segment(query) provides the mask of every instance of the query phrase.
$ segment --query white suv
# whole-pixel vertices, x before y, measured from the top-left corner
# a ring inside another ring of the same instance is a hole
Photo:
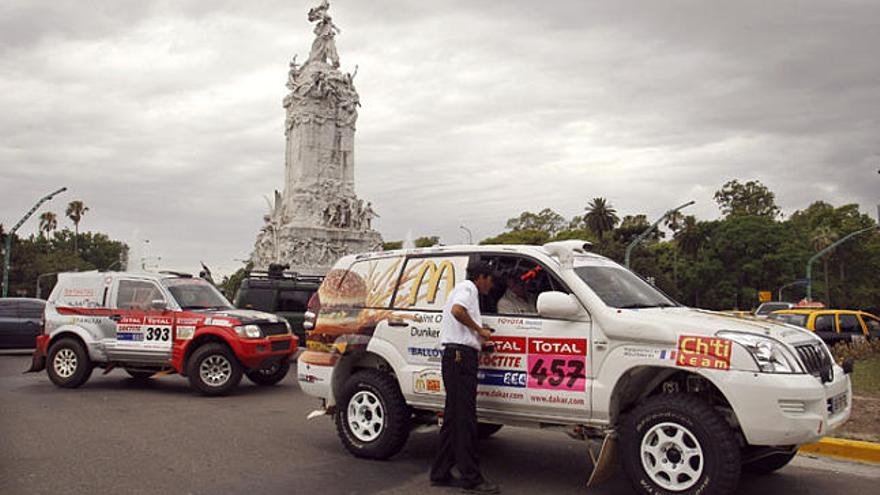
[[[679,305],[618,263],[589,252],[589,242],[566,241],[539,246],[460,246],[373,253],[342,258],[328,274],[307,314],[307,349],[298,360],[298,380],[304,392],[323,399],[325,413],[333,414],[343,445],[357,457],[387,458],[401,450],[413,426],[436,423],[444,405],[439,327],[445,299],[472,260],[487,262],[496,271],[496,288],[481,300],[484,323],[494,329],[495,352],[480,355],[478,410],[481,436],[490,435],[505,425],[560,428],[595,445],[615,442],[618,448],[602,448],[604,455],[616,451],[635,490],[646,493],[732,493],[742,469],[767,473],[788,464],[801,444],[813,442],[845,422],[851,411],[851,387],[848,375],[833,362],[826,344],[806,330],[770,321],[746,320]]]

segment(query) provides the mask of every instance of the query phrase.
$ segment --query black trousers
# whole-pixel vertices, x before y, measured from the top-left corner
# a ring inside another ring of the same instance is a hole
[[[477,382],[478,352],[470,347],[447,345],[444,349],[442,363],[442,375],[446,393],[443,423],[440,433],[438,450],[431,469],[430,477],[433,482],[450,478],[452,466],[457,466],[462,481],[465,486],[477,485],[483,481],[476,452],[477,434],[476,400]]]

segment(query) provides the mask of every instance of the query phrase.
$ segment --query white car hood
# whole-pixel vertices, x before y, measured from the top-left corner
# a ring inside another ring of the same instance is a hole
[[[610,319],[603,317],[603,328],[609,337],[652,341],[666,343],[676,343],[680,335],[714,336],[718,331],[733,331],[769,337],[793,345],[816,342],[820,340],[808,330],[772,320],[733,316],[728,314],[687,307],[649,308],[633,310],[626,309],[614,310]]]

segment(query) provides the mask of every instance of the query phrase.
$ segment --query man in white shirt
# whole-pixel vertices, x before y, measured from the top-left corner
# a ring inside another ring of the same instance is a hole
[[[501,492],[498,486],[485,480],[480,471],[476,450],[477,432],[476,401],[478,356],[483,344],[491,334],[491,329],[482,326],[478,295],[487,293],[493,288],[493,273],[486,263],[469,263],[467,271],[468,279],[456,285],[446,302],[440,327],[440,341],[443,346],[442,374],[446,395],[444,413],[438,448],[430,473],[431,484],[435,486],[461,486],[469,492],[493,494]],[[451,469],[456,465],[461,475],[460,481],[452,478]]]
[[[507,288],[504,294],[499,300],[497,304],[497,312],[500,314],[536,314],[536,306],[533,300],[529,295],[524,282],[521,278],[511,274],[507,280]]]

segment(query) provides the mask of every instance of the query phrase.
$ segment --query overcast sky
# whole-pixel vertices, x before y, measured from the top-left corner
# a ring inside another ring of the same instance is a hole
[[[580,213],[591,197],[605,196],[620,214],[645,213],[654,218],[668,208],[694,198],[698,203],[686,211],[706,219],[720,215],[711,195],[728,179],[759,179],[771,188],[786,215],[819,198],[837,205],[856,202],[874,217],[880,194],[880,1],[693,1],[450,1],[332,0],[331,14],[342,32],[336,39],[343,70],[359,69],[356,81],[362,103],[355,141],[356,189],[382,216],[374,224],[387,240],[403,239],[409,229],[416,235],[439,235],[445,244],[464,241],[463,223],[480,239],[502,232],[507,217],[549,206],[567,217]],[[40,196],[62,185],[70,190],[45,207],[62,216],[67,201],[81,198],[90,208],[81,225],[130,242],[135,236],[151,240],[146,254],[162,257],[162,267],[195,270],[200,259],[224,274],[241,265],[235,259],[249,257],[266,208],[263,196],[283,187],[283,100],[289,58],[306,59],[313,36],[305,12],[319,1],[3,0],[0,13],[0,222],[10,227]],[[21,231],[26,235],[38,229],[35,217]]]

